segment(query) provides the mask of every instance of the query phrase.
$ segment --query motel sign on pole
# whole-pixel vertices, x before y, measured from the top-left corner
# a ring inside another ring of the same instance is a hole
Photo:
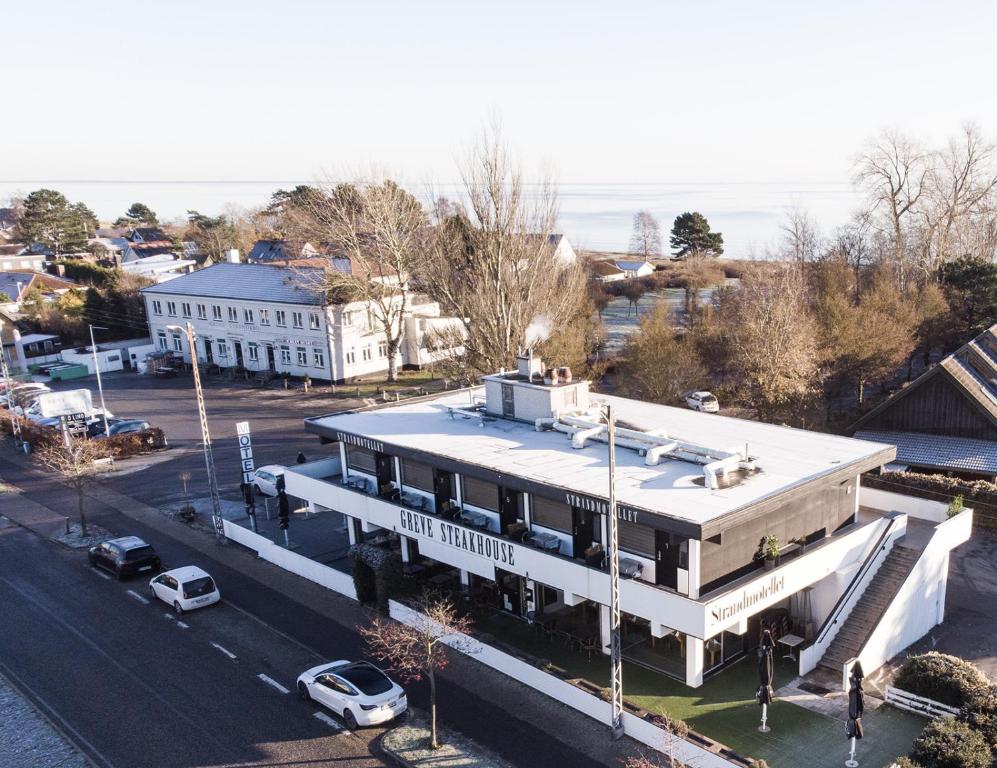
[[[251,441],[250,428],[249,421],[236,423],[243,480],[245,484],[251,483],[253,479],[253,473],[255,469]]]

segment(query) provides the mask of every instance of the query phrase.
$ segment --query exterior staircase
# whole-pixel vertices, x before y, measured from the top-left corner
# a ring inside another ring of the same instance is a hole
[[[845,662],[858,655],[875,628],[877,623],[897,593],[921,554],[919,550],[905,547],[899,543],[893,547],[850,613],[817,666],[840,672]]]

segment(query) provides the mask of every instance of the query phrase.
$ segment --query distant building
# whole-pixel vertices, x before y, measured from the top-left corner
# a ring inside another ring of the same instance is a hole
[[[320,251],[307,242],[298,248],[285,239],[261,239],[256,242],[247,257],[247,263],[255,264],[287,265],[295,261],[313,258],[320,255]]]
[[[592,280],[602,283],[608,283],[623,280],[626,276],[625,272],[612,262],[599,260],[591,264],[590,268],[592,275]]]
[[[856,438],[896,445],[897,458],[888,468],[950,474],[975,479],[997,479],[997,324],[995,324],[873,409],[852,426],[851,430]]]
[[[13,313],[4,310],[0,306],[0,352],[4,357],[11,373],[16,373],[27,369],[26,359],[21,336]]]
[[[34,249],[22,243],[0,243],[0,270],[28,270],[41,271],[44,267],[47,256],[43,250]]]
[[[198,360],[224,367],[239,367],[252,371],[280,373],[339,381],[388,369],[387,341],[366,301],[335,304],[327,302],[317,277],[314,288],[303,283],[298,272],[271,265],[225,263],[214,265],[143,289],[151,337],[160,349],[176,352],[191,360],[185,337],[176,327],[191,322],[198,336]],[[422,366],[451,351],[433,349],[434,330],[455,323],[453,319],[441,318],[438,304],[410,294],[411,314],[405,317],[399,366]]]
[[[0,294],[6,295],[8,301],[0,300],[0,308],[16,313],[20,311],[20,304],[31,291],[38,291],[48,300],[55,300],[59,295],[76,286],[72,281],[46,274],[27,270],[11,270],[9,271],[0,271]]]
[[[13,233],[16,227],[17,221],[16,211],[12,208],[7,207],[5,208],[0,208],[0,235],[9,235]]]
[[[654,266],[645,260],[619,260],[614,263],[624,274],[625,278],[640,278],[652,274],[655,270]]]

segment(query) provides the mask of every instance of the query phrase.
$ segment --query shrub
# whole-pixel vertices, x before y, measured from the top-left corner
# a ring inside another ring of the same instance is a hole
[[[947,517],[950,518],[955,516],[962,512],[964,508],[963,495],[956,495],[948,505],[947,513]]]
[[[972,695],[959,714],[959,719],[981,734],[992,750],[997,754],[997,685],[990,685],[989,687]]]
[[[362,604],[373,604],[377,599],[377,590],[375,574],[373,569],[353,551],[351,570],[358,601]]]
[[[897,759],[894,763],[892,768],[923,768],[925,767],[906,756],[904,756]]]
[[[962,707],[974,697],[986,692],[990,686],[989,681],[975,666],[957,657],[933,652],[908,658],[899,672],[894,682],[895,686],[914,694],[928,698],[953,707]]]
[[[971,729],[966,723],[948,718],[938,718],[930,723],[916,740],[910,757],[926,768],[991,768],[992,752],[981,734]]]

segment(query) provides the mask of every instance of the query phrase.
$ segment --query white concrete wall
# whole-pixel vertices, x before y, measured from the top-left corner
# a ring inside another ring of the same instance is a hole
[[[840,630],[845,626],[848,617],[879,570],[898,539],[906,533],[907,515],[899,514],[869,568],[860,575],[861,564],[874,553],[867,550],[849,566],[847,570],[842,569],[831,575],[835,580],[836,593],[822,594],[821,604],[825,603],[833,597],[832,609],[837,601],[837,596],[845,593],[851,583],[857,576],[860,580],[845,602],[840,606],[835,618],[836,622],[828,627],[824,633],[817,636],[812,644],[802,649],[799,655],[799,666],[800,674],[806,674],[815,668]],[[827,615],[820,615],[816,620],[820,627]],[[885,529],[889,522],[885,517],[882,521]],[[870,541],[870,547],[878,540],[878,536]]]
[[[113,349],[103,350],[98,343],[97,360],[101,373],[120,371],[123,367],[124,349]],[[90,374],[96,374],[93,352],[89,351],[77,351],[73,349],[63,349],[61,354],[62,359],[65,363],[85,366]]]
[[[937,523],[944,522],[947,518],[948,504],[907,495],[861,486],[859,492],[859,504],[876,510],[904,512],[911,517]]]
[[[466,653],[470,657],[588,716],[605,726],[607,739],[611,712],[610,703],[539,669],[528,663],[465,635],[455,635],[444,641]],[[735,764],[697,745],[679,738],[669,739],[669,734],[659,727],[624,711],[623,720],[626,734],[653,749],[663,752],[670,751],[675,758],[690,768],[729,768]],[[389,613],[392,618],[410,625],[424,624],[425,617],[405,605],[392,600],[389,604]]]
[[[937,525],[931,539],[867,642],[858,657],[867,675],[928,633],[932,628],[943,621],[950,550],[969,540],[972,532],[973,511],[967,510]]]
[[[229,539],[256,551],[258,556],[282,568],[354,600],[357,598],[352,576],[341,572],[279,546],[268,539],[225,519],[224,524],[225,534]]]

